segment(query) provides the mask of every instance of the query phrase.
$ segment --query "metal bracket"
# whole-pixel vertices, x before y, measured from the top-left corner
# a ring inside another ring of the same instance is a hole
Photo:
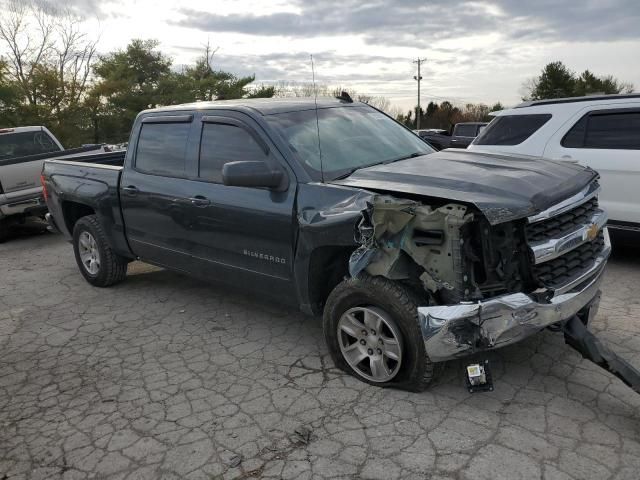
[[[563,328],[566,343],[580,353],[582,357],[592,362],[616,376],[636,392],[640,394],[640,371],[634,367],[621,357],[612,351],[606,346],[592,333],[587,328],[578,316],[576,315],[565,322]]]

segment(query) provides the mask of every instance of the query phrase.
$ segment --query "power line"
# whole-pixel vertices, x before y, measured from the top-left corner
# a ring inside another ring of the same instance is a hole
[[[420,129],[420,85],[422,78],[420,71],[421,71],[421,63],[426,62],[426,58],[419,58],[412,63],[417,63],[417,76],[414,76],[414,79],[417,80],[417,100],[416,125],[416,129]]]

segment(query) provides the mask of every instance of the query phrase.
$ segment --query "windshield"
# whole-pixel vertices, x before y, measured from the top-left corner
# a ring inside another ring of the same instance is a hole
[[[32,131],[28,132],[10,133],[0,135],[0,160],[17,158],[18,157],[58,151],[61,150],[46,133],[41,131]]]
[[[551,119],[552,114],[522,114],[518,115],[507,115],[497,116],[479,136],[473,141],[474,145],[518,145],[526,140]]]
[[[266,116],[267,121],[278,131],[300,159],[314,180],[321,180],[321,170],[320,151],[322,155],[322,168],[325,179],[334,179],[344,175],[355,169],[377,164],[434,152],[435,151],[416,135],[382,113],[370,107],[339,107],[318,109],[316,118],[316,110],[281,113]]]

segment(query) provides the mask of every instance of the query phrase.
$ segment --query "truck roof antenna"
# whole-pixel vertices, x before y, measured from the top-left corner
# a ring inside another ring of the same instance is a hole
[[[314,100],[315,106],[316,122],[318,142],[318,147],[320,164],[321,182],[324,183],[324,175],[322,155],[321,146],[320,136],[319,121],[318,113],[317,96],[317,89],[315,79],[315,70],[314,65],[313,56],[311,53],[310,56],[312,73],[312,77],[314,92]]]

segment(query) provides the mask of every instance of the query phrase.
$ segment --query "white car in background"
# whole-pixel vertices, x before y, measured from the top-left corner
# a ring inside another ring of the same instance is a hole
[[[602,190],[599,204],[609,212],[609,227],[622,230],[640,232],[640,94],[625,94],[568,98],[526,102],[514,108],[491,113],[496,116],[468,148],[472,150],[521,154],[575,162],[592,168],[600,173]]]

